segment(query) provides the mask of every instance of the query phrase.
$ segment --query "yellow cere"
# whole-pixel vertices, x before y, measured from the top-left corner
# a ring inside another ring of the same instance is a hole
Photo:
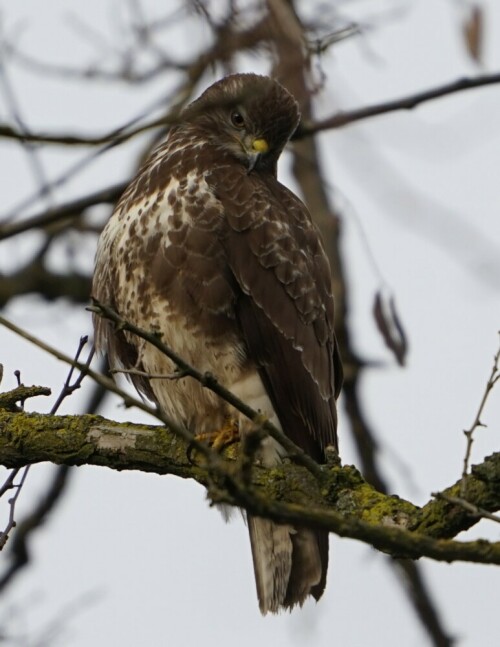
[[[264,139],[256,139],[255,141],[254,139],[252,146],[254,151],[255,151],[259,153],[265,153],[269,150],[269,146],[266,140]]]

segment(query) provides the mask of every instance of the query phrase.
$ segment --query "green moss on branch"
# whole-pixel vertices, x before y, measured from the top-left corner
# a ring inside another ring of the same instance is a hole
[[[364,481],[358,470],[351,466],[327,465],[321,467],[319,479],[304,467],[286,462],[270,470],[255,466],[252,470],[252,483],[245,482],[239,469],[238,448],[229,450],[225,461],[199,458],[193,462],[189,460],[187,443],[165,427],[114,422],[95,415],[61,416],[0,410],[0,464],[11,468],[45,461],[68,465],[98,465],[117,470],[138,470],[191,478],[208,487],[211,499],[242,506],[254,513],[280,520],[328,529],[339,535],[361,540],[393,555],[416,558],[423,556],[450,561],[457,559],[489,563],[500,563],[500,544],[485,542],[457,542],[448,540],[476,523],[477,518],[459,506],[435,497],[421,508],[396,496],[382,494]],[[473,469],[467,480],[467,499],[471,504],[493,513],[500,508],[500,454],[494,454]],[[459,496],[459,486],[458,482],[441,493],[446,496]]]

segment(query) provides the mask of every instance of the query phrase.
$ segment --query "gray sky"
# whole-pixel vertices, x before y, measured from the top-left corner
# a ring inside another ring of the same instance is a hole
[[[384,364],[364,377],[365,405],[382,447],[382,461],[393,491],[419,504],[460,477],[465,444],[462,432],[473,420],[498,343],[500,254],[499,198],[500,138],[499,86],[493,86],[431,102],[411,112],[386,115],[321,136],[321,146],[332,197],[344,213],[345,260],[352,289],[351,321],[360,354]],[[60,645],[183,645],[230,646],[237,639],[240,647],[271,644],[357,647],[370,644],[392,647],[425,645],[425,637],[383,557],[359,543],[332,537],[329,579],[324,599],[290,615],[261,618],[257,606],[247,531],[240,518],[227,525],[206,503],[202,487],[178,479],[79,467],[64,502],[33,542],[34,565],[18,578],[0,612],[0,620],[11,614],[10,630],[36,638],[56,619],[66,616]],[[390,99],[500,67],[500,6],[493,0],[485,2],[487,26],[483,68],[477,68],[465,54],[455,2],[343,2],[344,15],[372,19],[375,28],[334,48],[322,61],[328,80],[316,107],[319,115]],[[113,84],[86,85],[41,77],[14,66],[7,70],[26,123],[34,129],[101,133],[129,119],[170,90],[163,85],[144,86],[134,92]],[[89,0],[1,2],[4,35],[17,34],[20,48],[41,60],[79,65],[97,60],[89,42],[77,36],[68,15],[78,16],[117,43],[125,3]],[[494,567],[438,564],[422,561],[448,630],[459,638],[462,647],[497,645],[499,573]],[[83,310],[23,298],[9,305],[7,316],[71,355],[81,334],[90,333],[90,320]],[[13,369],[20,369],[25,382],[49,385],[57,392],[67,373],[64,366],[0,328],[0,361],[5,365],[4,389],[14,386]],[[397,368],[375,329],[371,313],[374,291],[383,286],[394,295],[411,344],[407,368]],[[37,185],[25,153],[14,144],[3,141],[0,150],[2,214],[31,194]],[[133,167],[136,142],[122,152],[104,156],[51,199],[77,197],[123,178]],[[495,392],[483,420],[490,425],[476,433],[472,460],[476,462],[499,448],[500,396]],[[208,34],[192,22],[189,29],[179,27],[170,47],[179,56],[203,45]],[[0,271],[11,268],[32,250],[34,236],[29,234],[9,243],[0,254]],[[54,177],[89,152],[63,153],[55,150],[40,156],[47,176]],[[19,504],[19,515],[29,509],[51,468],[39,465],[33,470]],[[91,266],[94,250],[91,244],[75,250],[75,261],[55,252],[53,263]],[[104,414],[118,420],[142,420],[142,416],[110,400]],[[343,462],[352,464],[357,458],[341,415],[340,438]],[[498,539],[498,528],[483,521],[464,536]],[[65,402],[62,413],[77,413],[87,394],[84,389]],[[267,71],[258,59],[241,59],[241,70]],[[177,2],[143,2],[157,15]],[[281,178],[293,188],[284,158]],[[32,400],[31,407],[48,410],[50,403]],[[5,121],[8,109],[0,103],[0,120]],[[385,18],[383,8],[399,8]]]

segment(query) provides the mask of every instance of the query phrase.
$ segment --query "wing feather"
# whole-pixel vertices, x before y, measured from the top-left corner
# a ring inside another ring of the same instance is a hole
[[[229,226],[226,230],[225,249],[229,267],[239,288],[234,310],[250,357],[257,367],[284,431],[293,441],[319,461],[324,460],[324,450],[327,445],[338,447],[336,430],[337,420],[335,400],[342,377],[333,327],[333,303],[329,265],[317,231],[304,205],[273,178],[271,183],[258,176],[258,190],[250,191],[252,179],[247,177],[244,194],[232,190],[221,196]]]

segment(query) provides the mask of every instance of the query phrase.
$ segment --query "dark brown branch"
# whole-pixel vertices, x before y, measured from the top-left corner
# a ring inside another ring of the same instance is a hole
[[[155,120],[127,131],[123,133],[123,128],[116,129],[109,133],[99,136],[82,136],[71,134],[49,134],[20,131],[6,124],[0,124],[0,138],[12,139],[24,142],[68,146],[101,146],[111,142],[116,146],[138,135],[153,129],[174,124],[178,122],[178,117],[170,116],[166,115],[160,119]]]
[[[410,110],[425,102],[463,91],[500,83],[500,73],[484,75],[473,78],[463,78],[445,85],[398,99],[367,107],[338,113],[330,117],[314,122],[304,118],[292,139],[299,140],[321,131],[340,128],[353,123],[369,118],[401,110]],[[170,118],[166,116],[122,134],[117,134],[118,131],[94,137],[69,134],[50,134],[27,132],[22,132],[7,124],[0,124],[0,137],[33,143],[72,146],[96,146],[105,144],[112,141],[118,144],[146,131],[178,122],[178,118]],[[205,58],[210,59],[214,54],[206,53]]]
[[[91,283],[90,276],[77,273],[61,274],[48,270],[43,262],[36,260],[12,274],[6,275],[0,274],[0,308],[4,307],[8,302],[12,298],[27,294],[34,293],[41,295],[45,299],[50,301],[60,298],[66,298],[77,303],[87,303],[89,298]]]
[[[146,70],[140,71],[125,67],[121,70],[114,71],[102,69],[95,67],[80,68],[67,66],[59,64],[46,63],[19,51],[10,46],[6,53],[13,57],[17,63],[20,63],[31,71],[46,76],[54,76],[69,80],[80,81],[119,82],[127,84],[139,85],[146,84],[169,70],[184,71],[189,68],[190,63],[176,60],[162,56],[162,60]]]
[[[235,53],[255,48],[267,34],[265,27],[265,21],[258,22],[245,29],[238,31],[229,19],[227,22],[219,26],[216,40],[213,46],[203,53],[190,63],[186,63],[183,67],[187,81],[187,86],[192,89],[207,67],[217,62],[227,62]],[[112,142],[116,145],[146,131],[156,128],[174,124],[178,122],[178,111],[174,110],[160,119],[124,132],[124,128],[116,129],[104,135],[92,137],[69,134],[50,134],[26,132],[20,131],[7,124],[0,124],[0,137],[18,140],[24,142],[70,146],[98,146]]]
[[[55,208],[47,210],[20,221],[16,221],[0,224],[0,241],[36,228],[44,228],[50,225],[65,219],[79,217],[87,209],[98,204],[114,204],[124,191],[128,183],[125,182],[116,184],[88,195],[82,198],[70,201]]]
[[[455,644],[454,638],[448,635],[443,626],[443,622],[439,614],[438,609],[433,599],[432,592],[418,563],[410,559],[391,559],[390,564],[393,570],[399,578],[404,589],[412,604],[414,611],[436,647],[450,647]]]
[[[354,110],[339,113],[315,122],[303,121],[294,135],[294,139],[301,139],[321,131],[343,127],[361,120],[400,110],[410,110],[425,102],[459,92],[500,83],[500,72],[471,78],[463,78],[445,85],[398,99]]]

